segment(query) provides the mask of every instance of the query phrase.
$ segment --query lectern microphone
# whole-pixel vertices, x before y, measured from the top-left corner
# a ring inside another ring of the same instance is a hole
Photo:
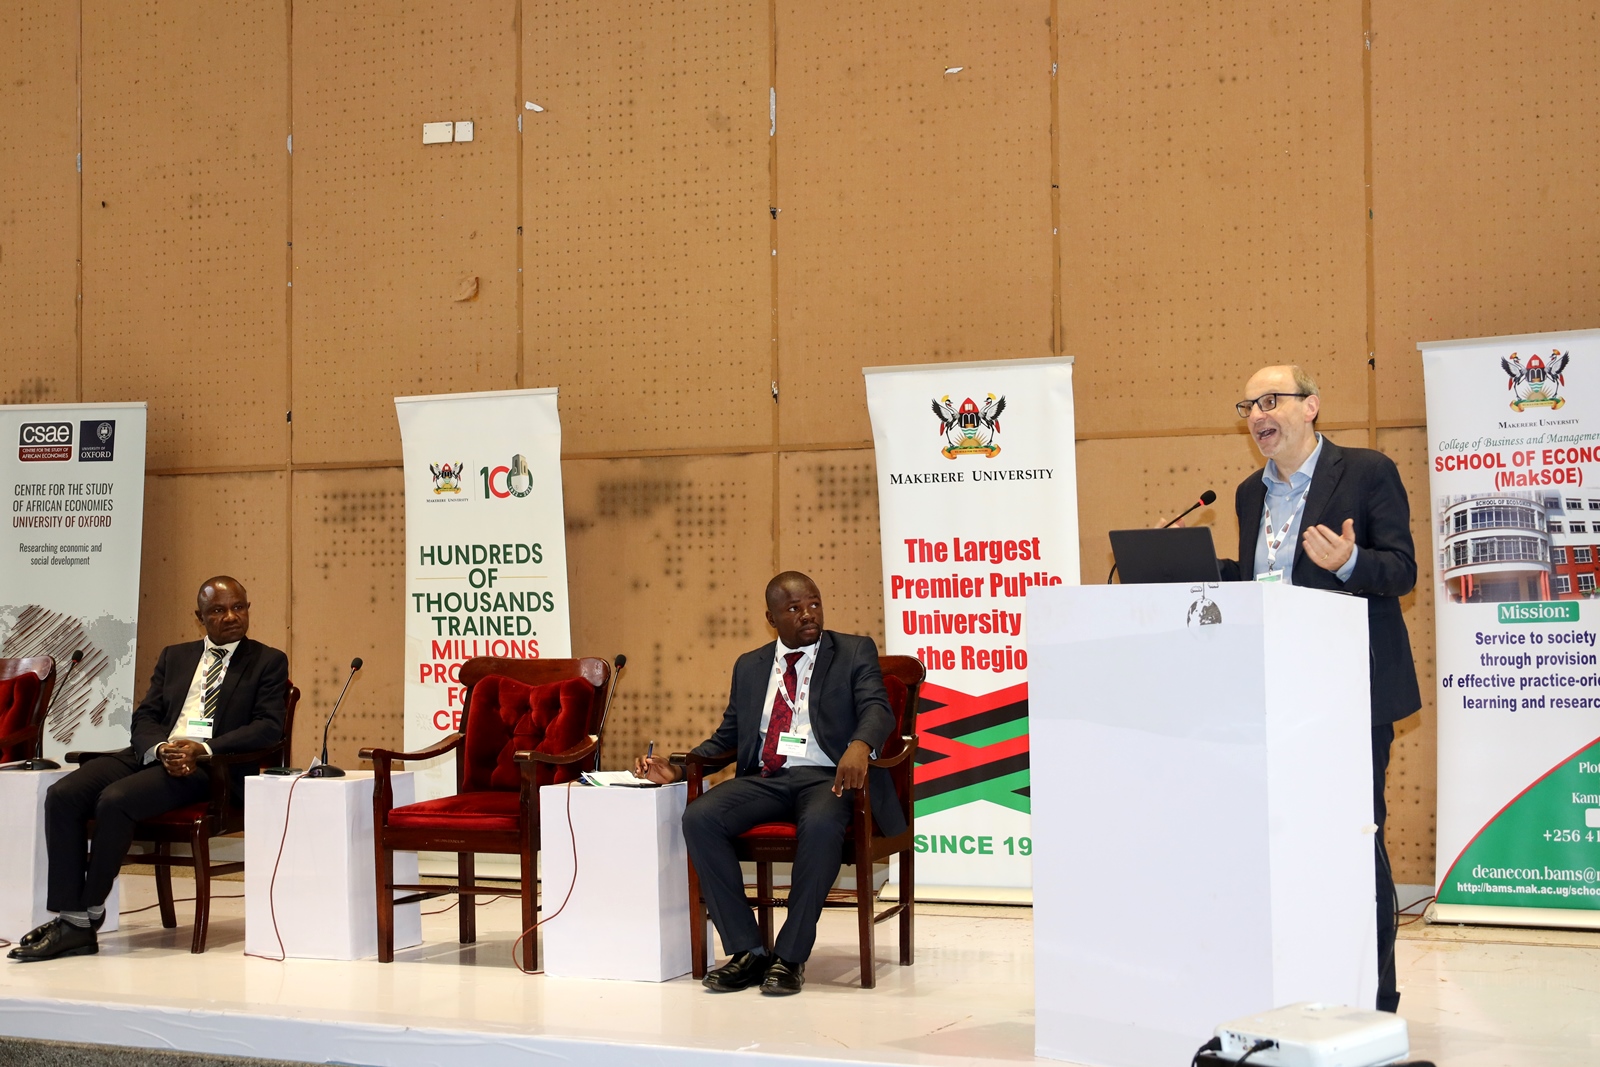
[[[594,764],[596,771],[600,768],[601,747],[603,744],[604,726],[608,717],[620,675],[627,662],[626,654],[618,653],[613,660],[613,668],[610,686],[599,722],[597,737],[601,739],[597,745]]]
[[[1213,490],[1208,489],[1201,494],[1197,500],[1184,511],[1159,528],[1165,529],[1170,527],[1186,516],[1199,508],[1209,506],[1215,502],[1216,494]],[[1110,584],[1112,578],[1116,573],[1118,566],[1114,563],[1106,578],[1106,584]]]
[[[43,747],[46,723],[55,701],[76,667],[83,660],[85,653],[81,648],[72,653],[68,667],[61,681],[52,692],[49,703],[39,721],[32,758],[14,764],[5,769],[22,770],[55,770],[61,766],[55,761],[43,758]]]
[[[323,742],[320,758],[317,764],[306,772],[305,777],[312,778],[331,778],[345,776],[345,771],[328,763],[328,739],[331,723],[355,675],[362,667],[364,661],[359,657],[351,659],[350,674],[325,723]]]

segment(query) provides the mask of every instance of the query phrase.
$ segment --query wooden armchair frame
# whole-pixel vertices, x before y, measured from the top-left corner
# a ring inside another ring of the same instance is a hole
[[[43,725],[43,717],[48,707],[57,681],[56,662],[51,656],[37,656],[32,657],[0,659],[0,682],[32,673],[40,679],[40,687],[34,706],[27,720],[20,728],[0,737],[0,752],[4,752],[12,747],[26,742],[31,745],[25,759],[33,755],[32,747],[37,744]]]

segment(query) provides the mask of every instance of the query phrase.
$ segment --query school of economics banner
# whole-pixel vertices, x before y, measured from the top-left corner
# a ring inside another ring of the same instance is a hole
[[[571,655],[557,392],[556,388],[395,398],[402,438],[406,524],[405,747],[412,752],[431,746],[460,728],[465,699],[458,669],[476,655],[513,658],[565,658]],[[418,765],[418,799],[449,795],[455,788],[454,763],[442,759]]]
[[[1054,358],[864,369],[876,454],[883,562],[887,654],[915,655],[925,664],[915,770],[917,879],[928,886],[1031,887],[1030,790],[1025,599],[1029,587],[1079,583],[1079,554],[1071,358]]]
[[[1441,920],[1600,926],[1600,633],[1600,329],[1423,344],[1431,481],[1428,511],[1434,530],[1438,690],[1436,909]]]
[[[119,749],[127,745],[137,683],[134,673],[143,521],[146,418],[145,403],[0,405],[0,471],[11,502],[6,543],[0,546],[0,658],[52,655],[57,663],[57,686],[45,731],[44,754],[59,761],[67,750]],[[79,665],[67,675],[73,651],[85,653]]]

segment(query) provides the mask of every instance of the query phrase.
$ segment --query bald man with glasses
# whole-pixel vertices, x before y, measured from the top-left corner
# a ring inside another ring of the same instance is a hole
[[[1234,406],[1268,464],[1238,485],[1235,501],[1240,535],[1239,560],[1221,560],[1224,579],[1278,582],[1354,594],[1367,600],[1370,654],[1372,740],[1379,973],[1378,1009],[1396,1012],[1399,1000],[1394,963],[1395,894],[1383,837],[1386,809],[1384,789],[1395,723],[1418,710],[1422,702],[1399,598],[1414,589],[1417,572],[1406,492],[1394,462],[1375,450],[1338,447],[1315,430],[1321,402],[1315,381],[1298,366],[1277,366],[1260,369],[1246,384],[1244,398]]]

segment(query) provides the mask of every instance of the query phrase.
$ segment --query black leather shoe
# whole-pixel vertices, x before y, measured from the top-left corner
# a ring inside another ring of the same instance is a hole
[[[56,920],[33,931],[41,936],[30,945],[20,944],[8,954],[9,958],[23,962],[34,962],[68,956],[94,954],[98,952],[96,933],[92,928],[81,928],[61,920]]]
[[[774,957],[767,955],[756,955],[751,952],[736,953],[726,964],[707,973],[701,984],[712,992],[729,992],[741,990],[761,983]]]
[[[802,990],[804,982],[804,963],[794,963],[775,957],[766,972],[760,990],[763,995],[782,996],[798,994]]]
[[[58,917],[50,920],[26,934],[19,940],[18,945],[24,947],[28,947],[38,943],[49,931],[52,927],[64,921]],[[99,918],[91,918],[89,928],[97,932],[103,926],[106,913],[102,912]]]

